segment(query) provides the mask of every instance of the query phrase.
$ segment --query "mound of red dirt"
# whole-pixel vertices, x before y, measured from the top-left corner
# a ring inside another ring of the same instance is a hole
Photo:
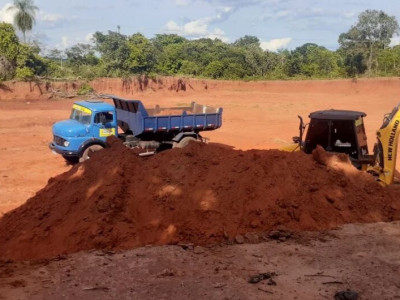
[[[93,154],[91,159],[75,166],[69,171],[49,180],[48,185],[22,206],[4,215],[0,220],[0,259],[37,259],[89,249],[126,249],[150,244],[155,245],[188,242],[201,245],[219,242],[252,231],[260,232],[283,227],[292,230],[316,230],[332,228],[344,223],[386,221],[400,219],[400,204],[395,190],[388,190],[379,186],[370,175],[360,172],[341,159],[331,161],[320,149],[317,161],[311,156],[300,152],[290,153],[273,150],[237,151],[222,145],[194,143],[183,149],[173,149],[148,158],[142,158],[116,140],[111,139],[109,148]]]

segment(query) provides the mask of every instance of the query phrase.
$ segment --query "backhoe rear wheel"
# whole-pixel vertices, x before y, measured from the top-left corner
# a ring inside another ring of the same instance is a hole
[[[92,145],[85,149],[85,150],[79,160],[79,162],[82,162],[86,160],[90,159],[90,155],[94,152],[102,149],[104,148],[100,145]]]

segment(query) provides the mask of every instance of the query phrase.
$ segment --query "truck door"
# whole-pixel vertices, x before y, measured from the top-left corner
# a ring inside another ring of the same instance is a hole
[[[105,140],[108,136],[115,135],[116,135],[116,125],[115,127],[116,122],[114,113],[112,111],[108,111],[106,112],[98,112],[94,117],[93,136]]]

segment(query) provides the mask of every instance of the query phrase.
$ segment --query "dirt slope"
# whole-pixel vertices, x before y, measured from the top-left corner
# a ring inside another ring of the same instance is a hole
[[[126,249],[151,244],[161,245],[189,242],[201,245],[220,242],[251,231],[260,232],[282,227],[292,230],[315,230],[332,228],[344,223],[388,221],[400,218],[400,206],[397,190],[383,189],[367,174],[360,172],[336,157],[331,158],[321,151],[312,156],[301,153],[288,153],[275,150],[261,150],[239,151],[222,145],[193,143],[184,149],[174,149],[146,159],[140,158],[131,150],[124,147],[117,139],[111,139],[109,148],[94,154],[89,161],[75,166],[69,171],[49,180],[48,185],[20,207],[0,218],[0,259],[37,259],[94,248],[103,249]]]
[[[141,77],[121,78],[98,78],[88,82],[97,94],[113,94],[131,99],[143,94],[148,95],[163,92],[174,94],[185,94],[198,95],[204,93],[212,93],[216,91],[228,91],[244,89],[251,95],[261,92],[278,93],[284,92],[289,94],[298,92],[303,93],[326,93],[327,90],[331,90],[333,94],[346,96],[365,92],[375,94],[389,93],[399,88],[398,78],[379,78],[352,80],[301,80],[281,81],[277,80],[273,81],[252,81],[248,82],[242,81],[201,79],[180,77],[159,77],[153,78],[142,76]],[[76,80],[72,81],[41,81],[35,82],[7,81],[0,85],[0,100],[43,99],[54,99],[80,97],[77,93],[82,84],[87,81]],[[247,98],[242,99],[247,102]]]

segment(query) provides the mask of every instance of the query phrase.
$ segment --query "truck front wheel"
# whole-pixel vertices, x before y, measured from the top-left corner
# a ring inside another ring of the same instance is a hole
[[[73,165],[79,162],[79,161],[78,157],[74,156],[64,156],[63,154],[63,157],[67,163],[68,164]]]
[[[103,149],[104,148],[100,145],[92,145],[85,149],[82,155],[79,159],[79,162],[82,162],[86,160],[90,159],[91,152],[92,153],[99,150]]]

